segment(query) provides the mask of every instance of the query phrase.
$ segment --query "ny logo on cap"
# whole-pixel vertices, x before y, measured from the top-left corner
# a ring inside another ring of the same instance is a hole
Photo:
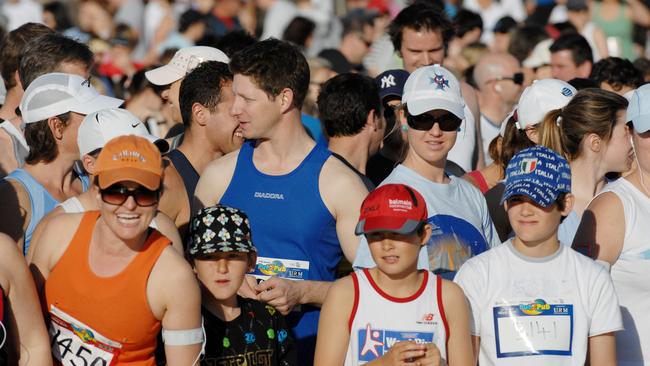
[[[435,77],[433,78],[429,78],[431,83],[431,84],[436,85],[436,90],[443,90],[446,88],[444,87],[449,87],[449,81],[443,77],[445,76],[443,75],[439,75],[434,73]]]
[[[396,83],[394,75],[388,75],[381,78],[381,88],[384,89],[392,86],[396,86]]]

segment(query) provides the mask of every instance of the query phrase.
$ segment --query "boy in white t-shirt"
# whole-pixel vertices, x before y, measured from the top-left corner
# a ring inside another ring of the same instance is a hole
[[[506,170],[505,190],[502,200],[515,234],[514,238],[504,244],[469,260],[461,267],[455,279],[469,300],[473,319],[471,330],[480,365],[584,365],[588,354],[590,365],[616,365],[616,358],[614,332],[622,329],[621,314],[611,280],[605,268],[590,259],[559,243],[557,233],[561,218],[571,212],[573,203],[570,168],[566,160],[550,149],[540,146],[536,146],[521,151],[513,157]]]
[[[432,365],[467,366],[474,365],[469,330],[469,311],[461,289],[455,284],[425,270],[417,270],[418,253],[430,237],[432,230],[431,225],[427,223],[427,207],[424,197],[411,187],[401,184],[386,184],[371,192],[364,201],[356,231],[357,235],[364,234],[368,241],[371,254],[377,265],[373,268],[360,270],[338,281],[330,288],[320,316],[314,366],[342,365],[349,366],[363,365]]]

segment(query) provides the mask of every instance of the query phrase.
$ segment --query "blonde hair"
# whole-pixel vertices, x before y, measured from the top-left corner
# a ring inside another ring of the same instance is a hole
[[[618,112],[627,108],[628,102],[624,97],[609,91],[593,88],[580,90],[575,96],[565,107],[548,112],[540,126],[539,132],[540,136],[539,144],[552,149],[564,156],[567,160],[572,161],[579,157],[581,153],[581,142],[586,135],[594,133],[606,141],[610,139],[617,117]]]

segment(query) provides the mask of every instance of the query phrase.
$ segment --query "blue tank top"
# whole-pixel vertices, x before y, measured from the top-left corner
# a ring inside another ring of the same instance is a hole
[[[28,173],[24,170],[19,168],[13,171],[4,178],[17,181],[22,185],[29,195],[31,215],[27,229],[24,236],[24,241],[23,254],[27,255],[33,231],[42,218],[48,213],[54,209],[59,202],[51,196],[51,194],[38,182]]]
[[[323,140],[319,140],[316,145],[296,169],[286,175],[276,176],[267,175],[257,170],[253,163],[254,141],[245,142],[240,151],[233,177],[220,202],[221,204],[241,209],[249,216],[254,243],[258,250],[258,263],[255,274],[272,275],[295,279],[330,281],[335,279],[337,265],[343,255],[336,232],[336,222],[322,201],[319,189],[319,176],[324,163],[331,156]],[[319,313],[319,308],[303,305],[300,311],[293,311],[287,318],[287,322],[293,329],[298,346],[299,353],[300,364],[312,364]]]

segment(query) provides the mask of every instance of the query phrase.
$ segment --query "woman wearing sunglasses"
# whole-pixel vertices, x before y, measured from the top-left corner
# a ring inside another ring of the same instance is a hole
[[[405,85],[402,101],[405,106],[407,128],[408,149],[405,158],[382,183],[407,184],[423,194],[430,214],[428,221],[433,227],[433,234],[426,247],[420,253],[419,268],[429,268],[450,278],[465,260],[500,243],[489,215],[483,196],[468,181],[445,174],[445,166],[449,150],[454,146],[459,128],[464,117],[464,102],[462,98],[458,81],[452,73],[437,64],[420,68],[410,75]],[[366,242],[362,239],[355,262],[355,267],[371,267],[375,264],[370,257]]]
[[[606,182],[605,175],[609,173],[621,173],[629,170],[632,162],[632,147],[629,141],[630,137],[626,124],[626,109],[628,105],[627,99],[615,93],[600,89],[591,88],[579,91],[565,107],[551,111],[546,116],[540,128],[540,144],[556,151],[564,156],[569,161],[573,183],[571,192],[575,200],[572,211],[562,222],[558,230],[558,238],[564,245],[571,245],[579,225],[583,213],[593,198],[603,187]]]
[[[105,145],[98,157],[95,170],[96,197],[99,210],[82,213],[59,215],[50,221],[37,241],[31,263],[42,302],[46,305],[54,357],[63,364],[112,365],[155,365],[154,353],[157,335],[162,330],[167,365],[193,365],[198,359],[203,339],[200,310],[200,291],[192,271],[181,255],[171,247],[169,239],[149,227],[155,215],[162,185],[162,159],[157,147],[142,137],[130,135],[115,138]]]

